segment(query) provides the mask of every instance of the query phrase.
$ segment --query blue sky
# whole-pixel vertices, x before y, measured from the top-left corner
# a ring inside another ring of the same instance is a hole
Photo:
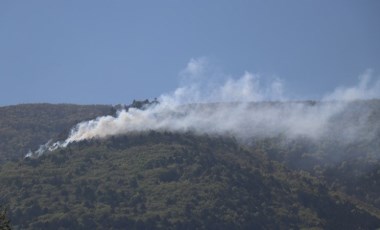
[[[180,73],[187,65],[190,60],[205,57],[222,72],[231,76],[241,76],[246,71],[260,75],[264,78],[281,78],[285,85],[287,93],[292,97],[317,99],[338,86],[356,84],[358,76],[371,68],[375,76],[379,76],[380,68],[380,1],[372,0],[352,1],[348,0],[324,1],[310,0],[266,1],[244,0],[184,1],[175,0],[151,1],[94,1],[77,0],[53,1],[15,1],[1,0],[0,5],[0,105],[45,102],[54,103],[107,104],[128,103],[134,99],[154,98],[177,87]]]

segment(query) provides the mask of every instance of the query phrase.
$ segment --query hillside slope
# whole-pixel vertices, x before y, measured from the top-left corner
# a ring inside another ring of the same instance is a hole
[[[142,229],[271,229],[308,228],[313,227],[323,229],[372,229],[380,226],[380,220],[365,210],[358,208],[355,204],[332,193],[322,182],[306,173],[288,170],[280,164],[269,160],[261,149],[248,149],[241,147],[234,139],[223,137],[195,136],[191,134],[152,133],[146,134],[137,134],[112,138],[102,141],[80,142],[69,147],[38,158],[17,162],[9,162],[2,166],[0,173],[0,187],[2,201],[10,206],[12,223],[17,227],[24,229],[51,229],[60,227],[70,229],[92,229],[96,228],[119,229],[131,228]]]
[[[60,104],[56,105],[50,104],[20,104],[22,105],[0,107],[0,163],[7,159],[16,159],[24,156],[27,151],[32,148],[36,148],[41,144],[65,131],[67,131],[77,123],[84,120],[92,119],[98,116],[102,116],[110,113],[112,107],[104,105],[80,105]]]
[[[261,136],[246,137],[243,141],[228,134],[218,135],[195,134],[195,132],[159,132],[153,131],[133,132],[100,140],[94,139],[71,143],[67,148],[61,148],[35,159],[23,159],[24,154],[30,149],[35,149],[49,139],[64,140],[72,126],[78,122],[107,114],[115,115],[115,107],[105,106],[50,105],[44,104],[0,107],[0,204],[9,207],[9,213],[15,229],[175,229],[295,229],[304,228],[327,229],[374,229],[380,226],[380,100],[354,101],[329,122],[327,135],[317,139],[304,136],[289,138],[283,133],[269,137]],[[249,103],[253,109],[289,108],[287,103]],[[201,109],[212,110],[216,107],[234,108],[237,104],[190,105],[187,109]],[[131,107],[142,108],[147,102],[136,101],[130,106],[120,107],[127,109]],[[294,105],[318,106],[317,102],[289,102]]]

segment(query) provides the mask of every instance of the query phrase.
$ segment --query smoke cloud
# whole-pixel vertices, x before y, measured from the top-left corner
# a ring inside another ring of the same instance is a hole
[[[274,79],[269,82],[263,82],[261,76],[246,72],[238,79],[223,74],[224,82],[215,81],[215,75],[222,75],[209,64],[206,58],[200,59],[192,59],[181,73],[182,82],[179,88],[168,94],[161,95],[158,99],[159,103],[147,105],[144,109],[131,108],[119,111],[116,116],[104,116],[77,124],[71,131],[67,139],[56,143],[49,142],[42,146],[37,151],[28,153],[25,157],[38,157],[46,152],[65,147],[71,143],[91,139],[98,139],[135,132],[142,132],[151,130],[160,131],[183,132],[193,132],[197,134],[224,135],[232,135],[243,141],[253,138],[273,137],[279,135],[283,135],[289,138],[305,137],[310,139],[337,138],[348,140],[352,138],[365,138],[370,133],[374,134],[379,131],[380,125],[363,128],[370,117],[369,113],[359,112],[360,122],[352,123],[349,118],[343,122],[351,122],[349,126],[345,127],[346,123],[337,126],[343,115],[352,113],[350,103],[356,100],[363,99],[380,98],[380,81],[371,81],[372,72],[368,71],[360,77],[358,85],[350,87],[340,87],[331,93],[324,96],[320,102],[302,102],[288,100],[284,94],[284,83],[279,79]],[[339,130],[339,135],[332,135],[335,131]]]
[[[334,90],[331,94],[326,95],[323,99],[329,101],[333,100],[346,101],[361,100],[379,98],[380,96],[380,79],[373,80],[372,74],[372,70],[367,70],[365,73],[359,76],[359,81],[358,85],[351,87],[339,87]]]

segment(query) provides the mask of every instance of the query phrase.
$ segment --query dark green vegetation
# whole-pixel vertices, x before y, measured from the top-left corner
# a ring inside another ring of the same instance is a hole
[[[280,164],[267,159],[265,148],[257,148],[250,150],[240,147],[235,141],[228,138],[212,138],[203,136],[152,133],[148,134],[123,136],[102,141],[81,142],[70,147],[35,159],[27,160],[3,165],[0,175],[3,202],[10,204],[12,222],[22,228],[55,228],[59,226],[70,229],[83,228],[92,229],[97,226],[103,228],[123,228],[127,227],[146,228],[187,228],[226,229],[237,228],[241,229],[287,227],[316,227],[338,229],[353,227],[373,228],[380,224],[380,220],[370,215],[367,210],[362,210],[353,203],[338,194],[331,191],[317,179],[304,172],[291,171]]]
[[[18,159],[22,156],[31,148],[36,149],[39,145],[44,143],[51,138],[55,138],[60,134],[67,136],[68,131],[76,124],[81,121],[95,118],[95,117],[111,113],[111,106],[99,105],[93,105],[85,106],[62,104],[58,105],[44,104],[24,104],[22,105],[0,107],[0,162],[11,159]]]
[[[8,217],[7,218],[7,214],[6,210],[1,209],[1,205],[0,207],[0,230],[9,230],[11,229],[10,225],[10,221]]]
[[[296,229],[304,228],[325,229],[374,229],[380,227],[380,187],[379,136],[365,142],[340,144],[330,140],[316,142],[306,139],[301,139],[290,141],[283,137],[256,139],[244,145],[229,137],[196,136],[190,133],[164,133],[150,132],[131,134],[102,140],[82,141],[36,159],[21,159],[3,162],[0,166],[0,203],[9,207],[9,216],[15,229],[199,229]],[[376,126],[380,121],[375,113],[371,118]],[[36,122],[36,126],[44,124]]]

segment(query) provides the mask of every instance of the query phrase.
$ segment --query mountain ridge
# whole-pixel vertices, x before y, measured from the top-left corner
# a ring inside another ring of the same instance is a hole
[[[373,229],[379,227],[380,191],[380,170],[378,132],[369,139],[359,139],[355,142],[340,143],[326,138],[319,142],[309,138],[289,139],[285,136],[252,138],[247,142],[243,142],[232,135],[198,134],[191,131],[179,132],[150,130],[113,136],[103,139],[92,139],[75,142],[35,159],[24,159],[18,151],[16,157],[4,158],[0,166],[0,202],[8,206],[11,220],[16,229],[88,229],[95,228],[122,229],[127,227],[133,229],[268,229],[310,228],[319,229]],[[116,116],[115,109],[108,106],[83,107],[68,105],[37,105],[38,113],[23,109],[14,110],[11,117],[0,116],[0,127],[13,117],[13,124],[20,124],[22,128],[15,130],[15,137],[22,135],[24,124],[31,124],[30,118],[45,112],[45,117],[38,116],[34,123],[34,127],[56,128],[42,135],[34,135],[39,141],[43,135],[49,138],[66,138],[70,127],[83,118],[91,119],[103,115]],[[362,116],[361,108],[373,108],[364,116],[369,124],[364,126],[376,131],[379,123],[380,100],[354,101],[352,111],[343,119],[336,119],[336,127],[342,127],[350,121],[367,124],[356,118]],[[47,126],[43,123],[48,120],[52,123]],[[277,105],[265,103],[257,106]],[[58,126],[54,126],[55,121],[60,121]],[[0,128],[0,137],[4,130]],[[49,110],[45,107],[55,107]]]

